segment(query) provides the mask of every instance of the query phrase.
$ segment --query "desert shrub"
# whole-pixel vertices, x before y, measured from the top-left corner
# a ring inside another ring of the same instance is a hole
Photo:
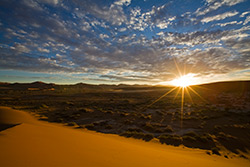
[[[163,133],[165,131],[163,129],[159,128],[155,128],[153,132],[156,133]]]
[[[194,142],[196,142],[196,138],[191,136],[184,136],[182,137],[183,139],[184,144],[186,142],[196,143]]]
[[[201,136],[196,139],[204,143],[213,142],[213,141],[212,137],[208,134],[205,134]]]
[[[198,135],[198,134],[192,131],[190,132],[188,132],[184,135],[187,136],[188,136],[196,138]]]
[[[204,149],[210,149],[216,146],[215,145],[215,144],[212,138],[209,134],[205,134],[201,136],[200,136],[194,132],[190,132],[186,134],[182,137],[183,139],[183,145],[187,146],[188,147]]]
[[[206,151],[206,154],[211,155],[211,152],[210,151]]]
[[[114,112],[110,110],[107,110],[106,113],[109,114],[114,114]]]
[[[144,136],[143,140],[148,141],[152,140],[154,137],[152,134],[144,134]]]
[[[74,104],[73,102],[67,101],[66,100],[65,104],[71,106],[75,105]]]
[[[46,104],[42,104],[36,107],[34,108],[39,109],[48,109],[49,108]]]
[[[209,119],[209,117],[208,116],[204,116],[200,119],[205,120]]]
[[[144,129],[149,132],[158,133],[163,133],[164,131],[165,130],[157,127],[161,126],[157,124],[153,124],[153,125],[149,123],[147,123],[144,125]]]
[[[127,137],[132,137],[138,139],[142,139],[146,141],[149,141],[153,139],[155,137],[151,134],[146,134],[141,132],[131,131],[133,132],[129,131],[127,131],[122,133],[119,135]]]
[[[219,125],[215,125],[214,128],[215,133],[217,131],[223,130],[221,129],[223,128]]]
[[[168,126],[164,128],[164,132],[170,133],[174,131],[170,125],[168,125]]]
[[[148,120],[152,119],[152,115],[148,114],[149,115],[141,114],[140,113],[139,118],[146,119],[150,119]]]
[[[214,148],[211,148],[212,153],[214,154],[221,155],[219,152],[219,149],[216,147],[212,147]]]
[[[67,126],[76,126],[78,125],[74,122],[69,122],[68,121]]]
[[[163,143],[171,145],[178,146],[181,144],[182,144],[182,138],[180,136],[174,135],[162,135],[158,137],[158,138],[163,145]]]
[[[130,125],[134,122],[132,120],[126,119],[124,122],[125,125]]]
[[[206,143],[210,141],[212,141],[212,137],[208,134],[203,134],[205,135],[199,136],[197,133],[193,132],[189,132],[187,133],[183,136],[183,140],[185,138],[189,140],[189,141],[193,140],[197,140],[197,142],[201,142]],[[192,138],[194,139],[191,139]]]
[[[94,112],[94,110],[90,108],[83,108],[78,111],[80,111],[84,113],[90,113]]]
[[[160,115],[164,115],[164,112],[157,110],[156,113]]]
[[[129,113],[122,112],[118,114],[120,114],[120,116],[124,117],[129,115]]]
[[[151,131],[152,133],[155,129],[151,124],[147,122],[144,127],[144,129],[147,131]]]
[[[174,112],[167,112],[166,114],[170,116],[173,116],[174,114]]]
[[[128,128],[128,131],[133,132],[142,132],[142,130],[138,128]]]
[[[90,130],[94,130],[95,127],[94,124],[86,124],[85,127],[86,128]]]
[[[48,117],[44,115],[42,116],[40,116],[39,120],[46,121],[48,121]]]
[[[112,129],[113,128],[112,125],[107,125],[106,124],[105,129]]]

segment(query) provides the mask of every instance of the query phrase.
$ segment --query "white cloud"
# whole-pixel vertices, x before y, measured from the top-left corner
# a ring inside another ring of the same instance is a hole
[[[40,2],[49,4],[53,5],[57,5],[59,2],[59,0],[39,0]]]
[[[27,0],[22,2],[28,7],[38,11],[43,11],[43,9],[40,5],[40,4],[35,1],[31,0]]]
[[[246,1],[244,0],[223,0],[219,1],[215,0],[207,0],[207,4],[206,2],[207,7],[203,8],[205,9],[199,8],[197,9],[195,13],[196,13],[197,16],[204,15],[212,11],[216,10],[221,7],[224,6],[233,6],[240,3]]]
[[[58,58],[60,58],[65,57],[57,53],[56,56]]]
[[[158,23],[156,26],[157,27],[161,29],[165,29],[170,25],[172,24],[172,20],[173,22],[176,18],[176,16],[172,16],[174,17],[171,17],[166,20],[164,20]]]
[[[91,29],[91,27],[89,23],[85,21],[82,23],[82,30],[87,31],[90,29]]]
[[[166,29],[171,22],[167,21],[166,22],[165,20],[161,22],[156,25],[156,27],[160,28],[161,29]]]
[[[24,45],[19,43],[15,43],[13,47],[10,48],[13,49],[14,49],[20,52],[22,52],[26,53],[30,52],[30,49],[28,48]]]
[[[45,48],[40,48],[39,46],[38,51],[48,53],[51,51]]]
[[[250,14],[250,11],[246,11],[248,12],[244,12],[239,16],[241,17],[245,17],[245,15]]]
[[[131,16],[132,14],[135,18],[137,15],[141,15],[141,10],[138,6],[137,8],[131,10]]]
[[[245,1],[246,0],[224,0],[220,3],[227,6],[233,6],[237,4]]]
[[[220,20],[222,20],[228,17],[232,17],[238,14],[238,12],[236,11],[232,12],[227,12],[222,14],[214,15],[216,16],[206,17],[201,20],[201,22],[206,23],[213,21]]]
[[[176,16],[172,16],[174,17],[171,17],[167,20],[172,21],[176,19]]]
[[[103,38],[108,38],[110,37],[106,34],[100,34],[100,36],[99,34],[100,38],[105,39]]]
[[[123,28],[120,28],[119,31],[122,32],[126,31],[127,30],[124,26]]]
[[[164,32],[160,31],[162,32],[157,33],[158,36],[160,36],[164,35]]]
[[[131,0],[119,0],[115,2],[114,3],[114,4],[118,5],[122,5],[120,6],[125,5],[127,6],[131,4]]]
[[[237,24],[241,24],[242,22],[243,21],[239,22],[235,21],[230,21],[232,22],[220,23],[215,24],[218,25],[222,27],[229,25]]]
[[[244,22],[243,25],[245,25],[250,22],[250,16],[247,16],[247,17]]]

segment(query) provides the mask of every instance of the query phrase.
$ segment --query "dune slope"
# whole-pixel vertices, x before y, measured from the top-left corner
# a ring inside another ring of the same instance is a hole
[[[85,130],[77,130],[55,124],[38,121],[26,112],[16,110],[5,107],[0,107],[0,126],[13,125],[0,131],[0,166],[8,167],[11,166],[23,166],[27,167],[31,166],[42,167],[44,166],[63,167],[79,166],[84,167],[106,167],[104,166],[111,167],[131,167],[135,166],[152,167],[152,166],[161,167],[165,166],[178,167],[182,166],[189,167],[201,166],[226,167],[249,166],[249,161],[241,159],[228,159],[214,155],[210,156],[205,154],[204,151],[173,147],[150,142],[148,143],[141,141],[132,139],[128,139],[114,135],[102,134]]]

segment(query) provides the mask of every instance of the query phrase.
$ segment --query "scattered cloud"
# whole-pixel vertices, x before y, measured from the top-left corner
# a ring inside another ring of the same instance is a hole
[[[45,48],[40,48],[39,46],[38,51],[40,52],[49,53],[50,51],[49,50]]]
[[[230,22],[222,23],[218,23],[214,25],[218,25],[222,27],[229,25],[240,24],[242,24],[242,21],[238,22],[236,21],[232,21]]]
[[[250,14],[250,11],[246,11],[248,12],[244,12],[239,16],[242,17],[246,17],[244,16]]]
[[[206,17],[201,20],[202,23],[206,23],[219,20],[223,20],[229,17],[232,17],[238,14],[238,12],[236,11],[232,12],[228,12],[221,14],[209,17]]]
[[[39,2],[40,2],[53,5],[57,5],[59,2],[59,0],[39,0]]]
[[[112,82],[140,82],[155,83],[173,79],[176,72],[174,58],[183,67],[192,68],[195,74],[202,76],[229,74],[233,71],[240,71],[249,68],[250,64],[249,60],[250,50],[249,41],[250,37],[248,25],[250,21],[249,10],[245,5],[238,7],[236,5],[247,2],[243,0],[210,0],[198,2],[194,0],[182,2],[174,1],[164,4],[155,2],[154,6],[149,2],[140,2],[128,0],[118,0],[111,2],[92,0],[76,0],[72,1],[50,0],[25,0],[15,1],[1,0],[0,8],[6,10],[0,10],[1,29],[0,60],[0,69],[4,69],[58,74],[62,73],[81,74],[87,75],[86,80],[105,82],[112,80]]]
[[[216,10],[224,6],[232,6],[236,5],[245,1],[246,0],[206,0],[206,6],[202,7],[203,8],[198,8],[195,13],[196,13],[197,16],[206,15],[206,14]]]
[[[114,4],[118,5],[122,5],[120,6],[125,5],[127,6],[130,5],[131,1],[132,0],[118,0],[114,2]]]
[[[248,24],[250,21],[250,16],[247,16],[243,24],[244,25]]]
[[[100,34],[100,38],[105,39],[103,38],[108,38],[110,37],[106,34]]]

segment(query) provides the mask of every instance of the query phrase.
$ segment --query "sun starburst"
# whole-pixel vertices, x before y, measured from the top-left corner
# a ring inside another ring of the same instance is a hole
[[[174,61],[178,74],[176,78],[169,82],[167,82],[174,86],[175,87],[171,89],[154,101],[150,104],[143,108],[143,110],[147,109],[148,108],[160,100],[164,97],[170,94],[176,90],[177,90],[174,97],[173,101],[175,100],[179,93],[180,95],[181,93],[181,100],[180,121],[180,126],[182,129],[183,125],[183,120],[184,106],[185,94],[187,94],[191,102],[193,103],[193,100],[191,95],[190,92],[192,92],[204,101],[207,101],[203,98],[202,98],[200,94],[194,90],[191,86],[196,84],[199,83],[198,79],[196,78],[194,73],[184,73],[186,72],[185,67],[182,73],[175,59],[174,60]]]

